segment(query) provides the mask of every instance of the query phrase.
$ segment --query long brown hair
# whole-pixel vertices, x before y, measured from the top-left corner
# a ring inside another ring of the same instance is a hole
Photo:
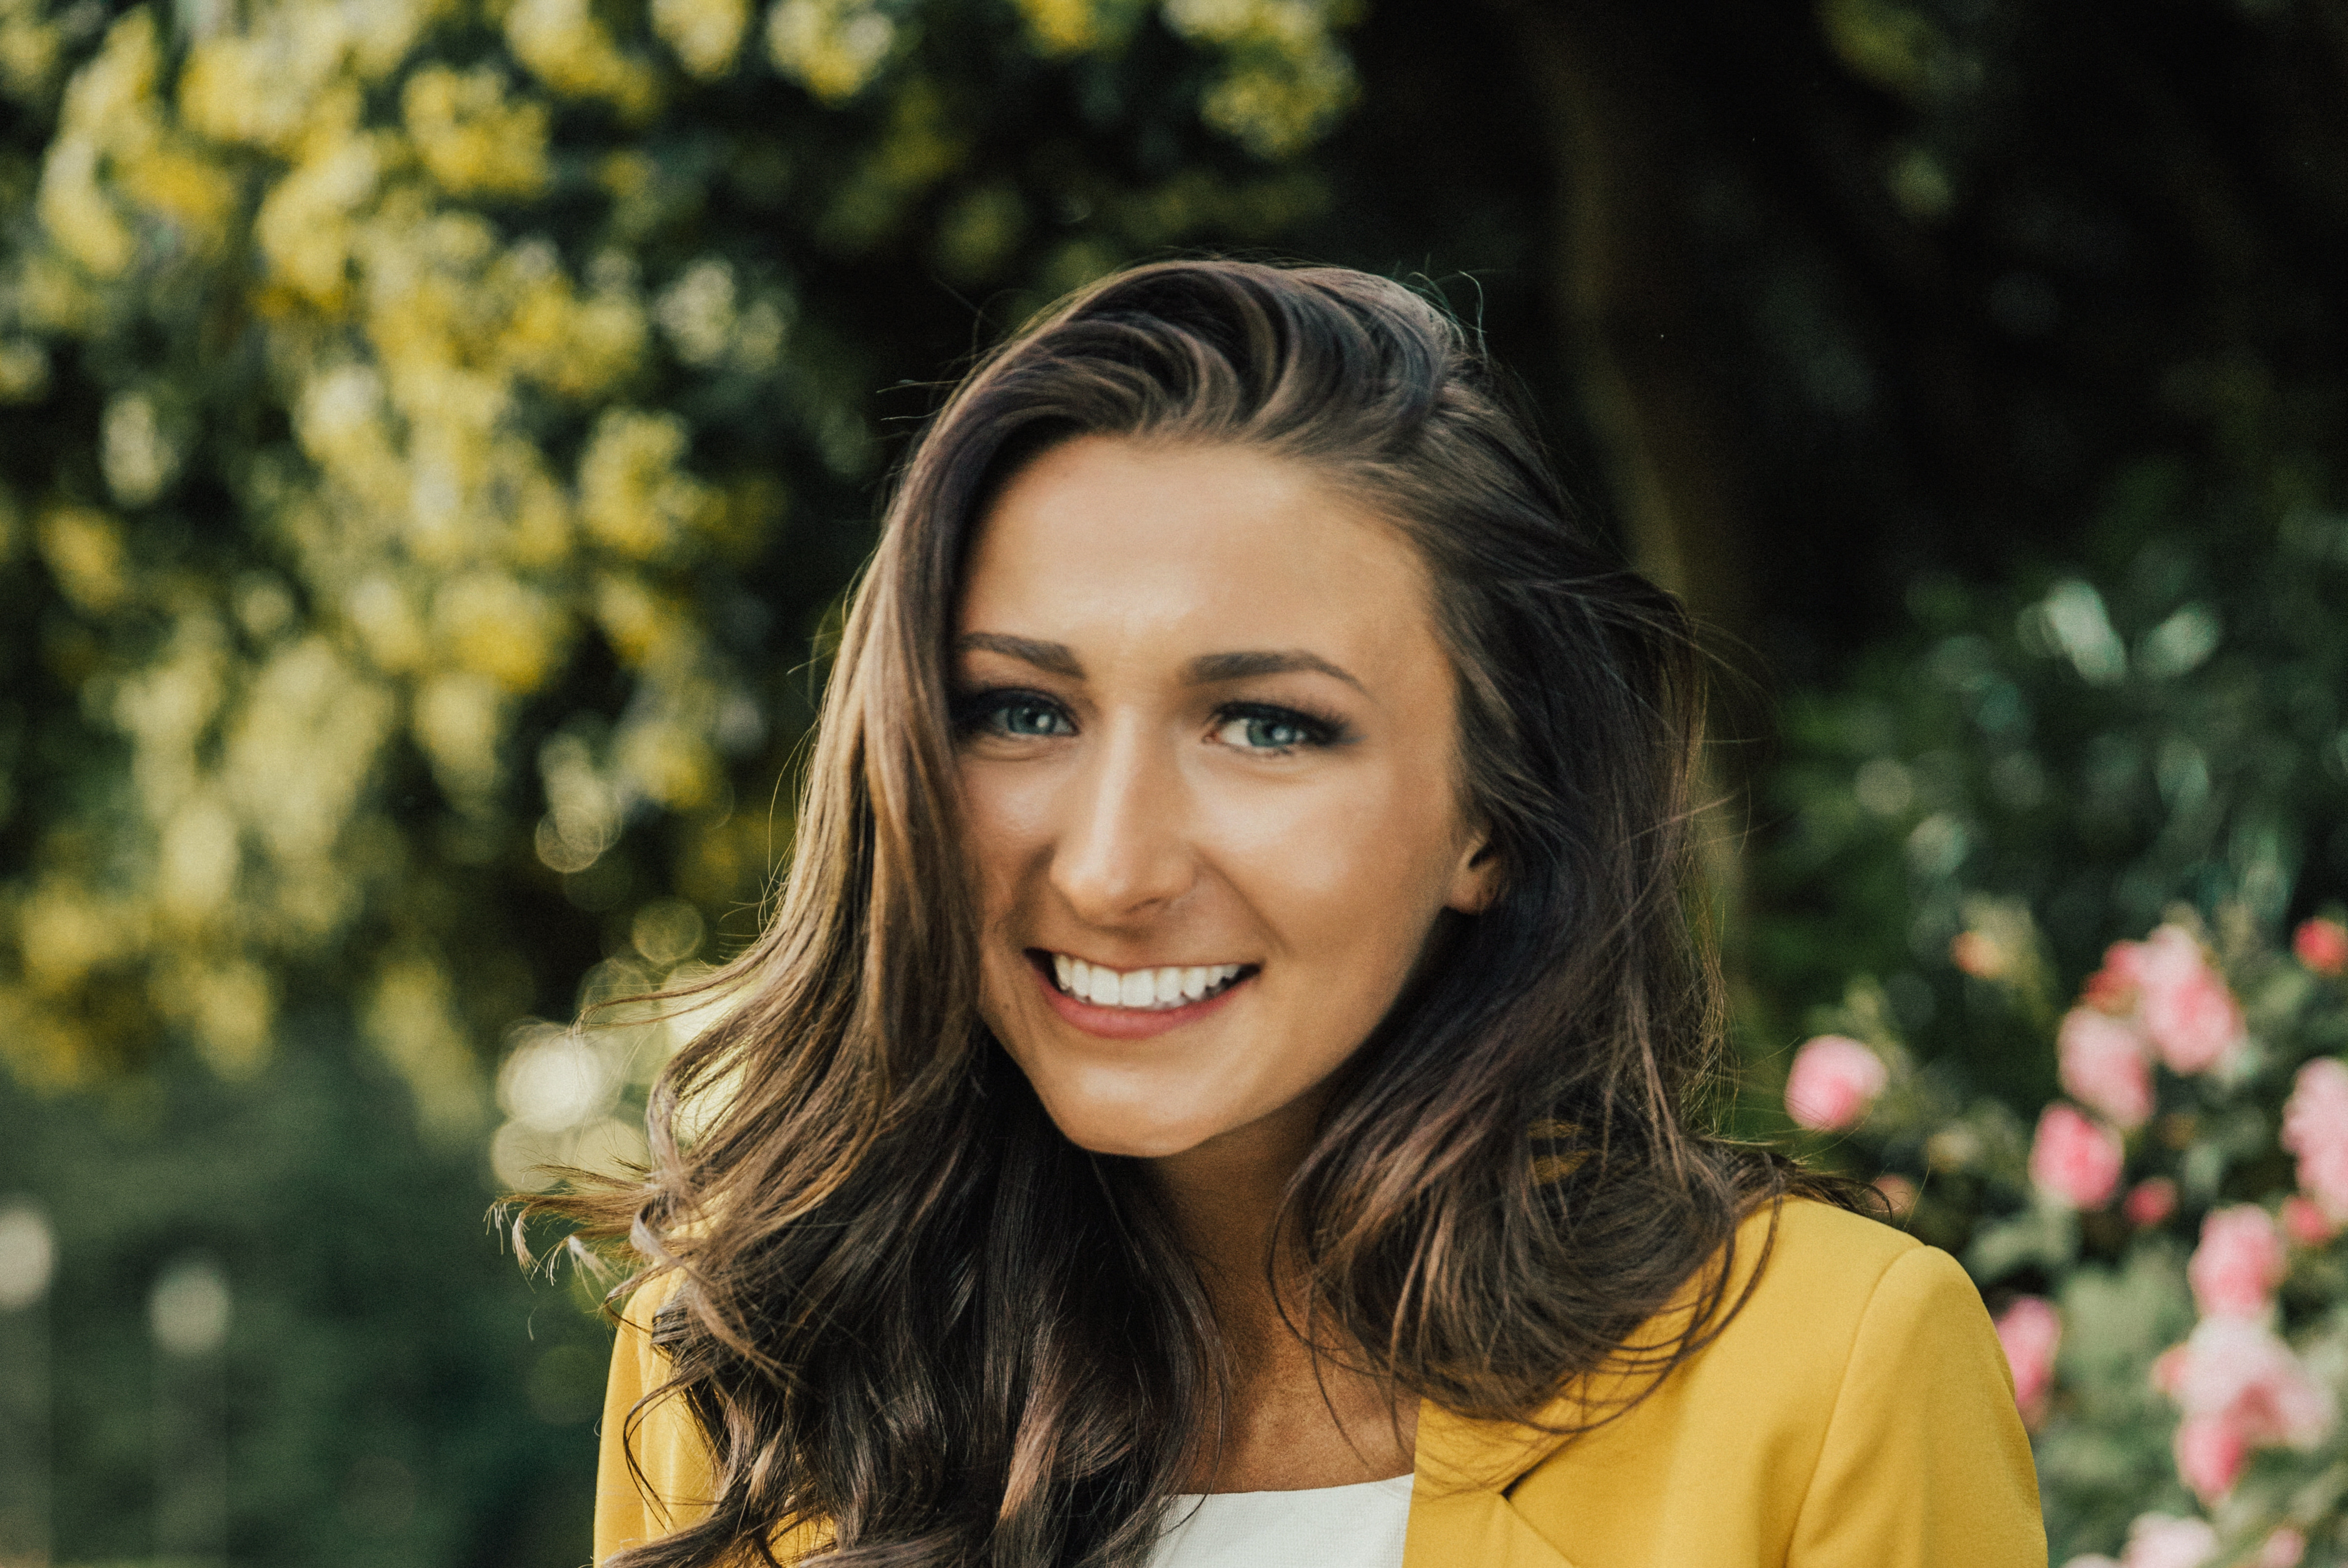
[[[1252,446],[1312,465],[1402,527],[1432,570],[1440,634],[1457,673],[1463,791],[1503,870],[1500,893],[1481,914],[1445,917],[1431,963],[1354,1057],[1284,1202],[1279,1227],[1309,1280],[1307,1333],[1413,1394],[1472,1418],[1526,1418],[1599,1367],[1665,1374],[1733,1312],[1723,1259],[1744,1213],[1805,1180],[1778,1159],[1706,1130],[1722,1075],[1717,980],[1684,900],[1701,668],[1679,603],[1617,562],[1581,522],[1476,344],[1442,311],[1402,285],[1354,272],[1199,260],[1138,267],[1089,286],[997,348],[947,400],[905,464],[830,675],[787,878],[764,935],[716,980],[736,1005],[666,1067],[652,1098],[652,1168],[642,1183],[586,1186],[537,1204],[633,1249],[646,1268],[685,1276],[658,1337],[715,1460],[715,1506],[704,1520],[613,1558],[616,1568],[685,1568],[767,1553],[772,1531],[819,1521],[838,1564],[1032,1567],[1138,1563],[1190,1456],[1216,1442],[1224,1358],[1200,1278],[1130,1161],[1088,1154],[1064,1139],[976,1014],[978,933],[959,843],[946,657],[963,555],[990,498],[1019,463],[1077,433]],[[1628,1342],[1693,1279],[1696,1301],[1652,1343]]]

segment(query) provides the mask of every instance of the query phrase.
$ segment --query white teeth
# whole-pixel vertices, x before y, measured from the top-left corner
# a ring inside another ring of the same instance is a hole
[[[1061,991],[1096,1006],[1136,1009],[1164,1009],[1202,1000],[1237,978],[1244,966],[1235,964],[1203,966],[1168,966],[1122,973],[1065,954],[1053,954],[1052,971]]]

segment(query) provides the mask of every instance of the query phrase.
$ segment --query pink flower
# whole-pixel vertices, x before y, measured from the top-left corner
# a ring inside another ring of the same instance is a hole
[[[2320,1205],[2335,1227],[2348,1221],[2348,1065],[2333,1057],[2317,1057],[2304,1064],[2296,1075],[2293,1090],[2285,1107],[2280,1141],[2284,1149],[2298,1156],[2297,1184]]]
[[[2293,934],[2292,951],[2301,963],[2311,971],[2328,976],[2339,976],[2348,972],[2348,926],[2332,919],[2313,918],[2302,923]]]
[[[2174,1213],[2178,1202],[2178,1191],[2174,1181],[2168,1178],[2156,1176],[2142,1180],[2129,1191],[2123,1202],[2122,1212],[2129,1222],[2139,1227],[2158,1225]]]
[[[2251,1560],[2250,1568],[2297,1568],[2306,1553],[2307,1542],[2304,1533],[2290,1525],[2281,1525],[2271,1530],[2262,1543],[2256,1557]]]
[[[2311,1248],[2327,1245],[2336,1233],[2336,1228],[2318,1203],[2305,1196],[2293,1195],[2283,1200],[2279,1216],[2281,1228],[2297,1244]]]
[[[1859,1041],[1832,1035],[1815,1037],[1800,1047],[1791,1067],[1786,1090],[1787,1111],[1798,1125],[1817,1130],[1842,1130],[1858,1123],[1888,1084],[1890,1073],[1879,1057]]]
[[[2143,942],[2119,942],[2107,948],[2104,965],[2087,982],[2082,997],[2085,1007],[2136,1023],[2170,1069],[2180,1074],[2203,1073],[2228,1059],[2247,1042],[2241,1011],[2222,976],[2210,965],[2199,941],[2185,927],[2171,923],[2159,926]]]
[[[2188,1275],[2199,1312],[2206,1316],[2260,1317],[2289,1267],[2284,1246],[2271,1218],[2256,1204],[2240,1204],[2210,1212],[2203,1221],[2200,1243],[2188,1264]]]
[[[2221,1542],[2211,1524],[2200,1519],[2179,1519],[2157,1513],[2146,1513],[2133,1522],[2120,1568],[2202,1568],[2216,1558]]]
[[[2089,1119],[2066,1102],[2057,1101],[2046,1106],[2038,1124],[2027,1163],[2031,1179],[2039,1187],[2077,1209],[2098,1210],[2109,1202],[2116,1190],[2122,1171],[2123,1151],[2119,1135],[2108,1127]]]
[[[2139,989],[2138,1009],[2142,1025],[2166,1065],[2179,1074],[2200,1073],[2217,1066],[2246,1043],[2242,1013],[2222,976],[2209,964],[2199,941],[2181,926],[2166,923],[2137,947],[2132,966]]]
[[[2184,1417],[2175,1439],[2179,1476],[2207,1502],[2229,1491],[2252,1449],[2281,1444],[2306,1449],[2320,1442],[2334,1424],[2337,1409],[2331,1391],[2311,1375],[2289,1346],[2260,1323],[2242,1316],[2204,1317],[2185,1343],[2162,1353],[2152,1367],[2153,1385],[2178,1403]]]
[[[2058,1033],[2060,1076],[2064,1090],[2126,1130],[2141,1127],[2151,1115],[2155,1097],[2144,1038],[2128,1024],[2093,1008],[2080,1006],[2065,1014]]]
[[[2061,1318],[2052,1304],[2037,1296],[2020,1296],[1997,1319],[1994,1326],[2013,1375],[2015,1399],[2026,1425],[2034,1430],[2044,1420],[2054,1375],[2054,1360],[2062,1332]]]
[[[2156,1512],[2139,1516],[2132,1524],[2122,1559],[2122,1568],[2201,1568],[2217,1558],[2220,1540],[2211,1524],[2200,1519],[2178,1519]]]
[[[2108,945],[2103,965],[2088,977],[2083,990],[2083,1001],[2088,1006],[2118,1016],[2134,1013],[2141,985],[2140,954],[2143,944],[2123,941]]]
[[[2250,1448],[2240,1430],[2222,1417],[2188,1417],[2180,1422],[2173,1439],[2173,1456],[2180,1479],[2206,1505],[2230,1494],[2247,1463]]]

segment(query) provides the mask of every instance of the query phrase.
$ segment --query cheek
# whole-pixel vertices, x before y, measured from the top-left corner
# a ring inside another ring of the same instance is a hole
[[[964,861],[975,875],[988,920],[998,919],[1017,885],[1022,868],[1035,858],[1049,837],[1049,801],[1039,779],[1002,768],[965,762],[959,773]]]
[[[1232,823],[1226,862],[1272,924],[1288,927],[1299,946],[1352,954],[1366,966],[1391,961],[1396,948],[1413,949],[1444,900],[1457,851],[1454,821],[1429,806],[1448,798],[1447,781],[1414,773],[1344,782],[1350,787],[1314,791],[1251,820]]]

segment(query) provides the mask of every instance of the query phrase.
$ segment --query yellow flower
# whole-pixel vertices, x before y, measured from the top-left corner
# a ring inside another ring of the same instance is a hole
[[[135,239],[97,181],[100,155],[98,145],[86,135],[64,134],[49,145],[34,208],[47,233],[59,248],[98,278],[112,278],[127,269],[135,253]]]
[[[1359,88],[1347,57],[1324,39],[1316,46],[1274,64],[1259,56],[1227,70],[1208,88],[1200,108],[1203,121],[1263,159],[1277,160],[1295,155],[1324,135],[1352,104]]]
[[[736,327],[736,287],[732,267],[721,259],[706,258],[689,265],[659,298],[654,313],[680,359],[695,366],[712,366],[726,356]]]
[[[506,36],[514,55],[550,88],[570,97],[600,98],[612,104],[624,119],[642,120],[658,105],[657,77],[644,62],[622,52],[584,0],[515,0],[505,19]]]
[[[437,636],[454,664],[490,678],[508,690],[520,693],[534,690],[552,673],[567,633],[561,612],[544,597],[503,573],[477,570],[441,585],[434,597],[434,621]]]
[[[721,771],[714,751],[699,734],[675,724],[654,723],[629,727],[615,738],[614,750],[619,771],[646,798],[674,811],[692,811],[713,798]]]
[[[632,575],[605,572],[597,575],[593,599],[594,614],[606,640],[622,663],[632,667],[667,662],[671,649],[690,638],[689,623],[682,607],[670,603]]]
[[[383,688],[350,667],[325,639],[314,635],[293,644],[271,657],[255,675],[228,736],[223,769],[239,810],[276,860],[288,864],[324,860],[344,830],[376,762],[391,720],[391,702]]]
[[[1123,0],[1014,0],[1040,54],[1048,57],[1093,50],[1123,36],[1135,16],[1138,7]]]
[[[170,221],[200,249],[211,252],[224,242],[238,198],[237,183],[227,171],[183,148],[162,147],[122,158],[116,176],[118,186],[139,205]]]
[[[319,139],[302,163],[282,179],[264,200],[255,221],[255,233],[274,277],[319,307],[330,310],[339,307],[348,289],[350,260],[358,236],[350,218],[375,195],[381,165],[375,140],[364,135],[343,139]]]
[[[443,672],[426,682],[417,693],[411,724],[413,734],[429,759],[442,789],[461,807],[473,810],[486,805],[500,777],[498,750],[505,727],[506,703],[495,682],[469,671]]]
[[[45,7],[36,0],[0,0],[0,90],[24,100],[38,99],[46,95],[61,57],[63,41],[60,29],[40,14]]]
[[[200,930],[217,925],[232,913],[229,904],[236,887],[241,856],[238,824],[221,800],[208,795],[188,800],[164,823],[159,843],[155,872],[158,910],[167,920],[180,927]]]
[[[709,489],[677,467],[689,444],[686,427],[675,415],[613,408],[602,415],[580,463],[580,516],[591,538],[628,558],[644,560],[676,550],[710,504]]]
[[[332,480],[382,515],[392,516],[409,492],[403,459],[395,449],[385,418],[384,385],[379,373],[366,365],[342,364],[312,376],[303,387],[294,407],[295,433],[304,451]]]
[[[128,590],[125,552],[118,525],[105,514],[86,507],[63,504],[43,514],[36,530],[42,552],[61,591],[77,607],[92,615],[103,615],[119,605]]]
[[[780,72],[802,84],[819,101],[835,105],[857,95],[878,76],[897,39],[896,25],[867,0],[778,0],[768,15],[767,38],[770,57]]]
[[[109,402],[101,423],[100,467],[117,500],[128,507],[144,506],[158,498],[176,473],[181,455],[160,424],[152,397],[137,391],[120,394]]]
[[[182,122],[211,140],[291,153],[308,125],[314,100],[339,67],[345,50],[337,7],[296,5],[268,19],[252,36],[219,35],[191,46],[177,91]]]
[[[512,302],[510,315],[494,340],[494,356],[501,364],[562,396],[582,399],[599,396],[633,373],[640,362],[647,333],[643,308],[630,293],[610,286],[582,300],[548,251],[518,246],[497,270],[496,287]]]
[[[64,995],[80,985],[93,972],[135,954],[145,943],[144,921],[137,905],[122,899],[106,897],[69,878],[54,874],[35,886],[17,909],[18,944],[26,979],[36,992],[49,995]]]
[[[652,25],[692,76],[710,79],[726,74],[734,64],[748,19],[747,0],[652,0]]]
[[[418,71],[407,80],[402,98],[405,121],[422,163],[443,188],[452,193],[532,197],[541,192],[547,181],[546,148],[550,111],[543,102],[509,100],[501,73],[487,66],[462,73],[437,64]]]
[[[215,614],[193,610],[178,614],[159,657],[123,681],[115,693],[109,717],[132,746],[132,776],[142,806],[151,820],[169,820],[199,789],[198,749],[226,698],[230,672],[227,632]]]
[[[408,1084],[426,1126],[444,1137],[466,1135],[477,1130],[484,1109],[479,1072],[473,1047],[456,1006],[454,988],[443,965],[427,953],[411,951],[393,956],[379,970],[361,1021],[364,1034]]]
[[[355,584],[345,598],[345,611],[364,651],[377,668],[387,673],[406,673],[421,665],[428,651],[421,619],[405,591],[389,575],[376,572]]]

